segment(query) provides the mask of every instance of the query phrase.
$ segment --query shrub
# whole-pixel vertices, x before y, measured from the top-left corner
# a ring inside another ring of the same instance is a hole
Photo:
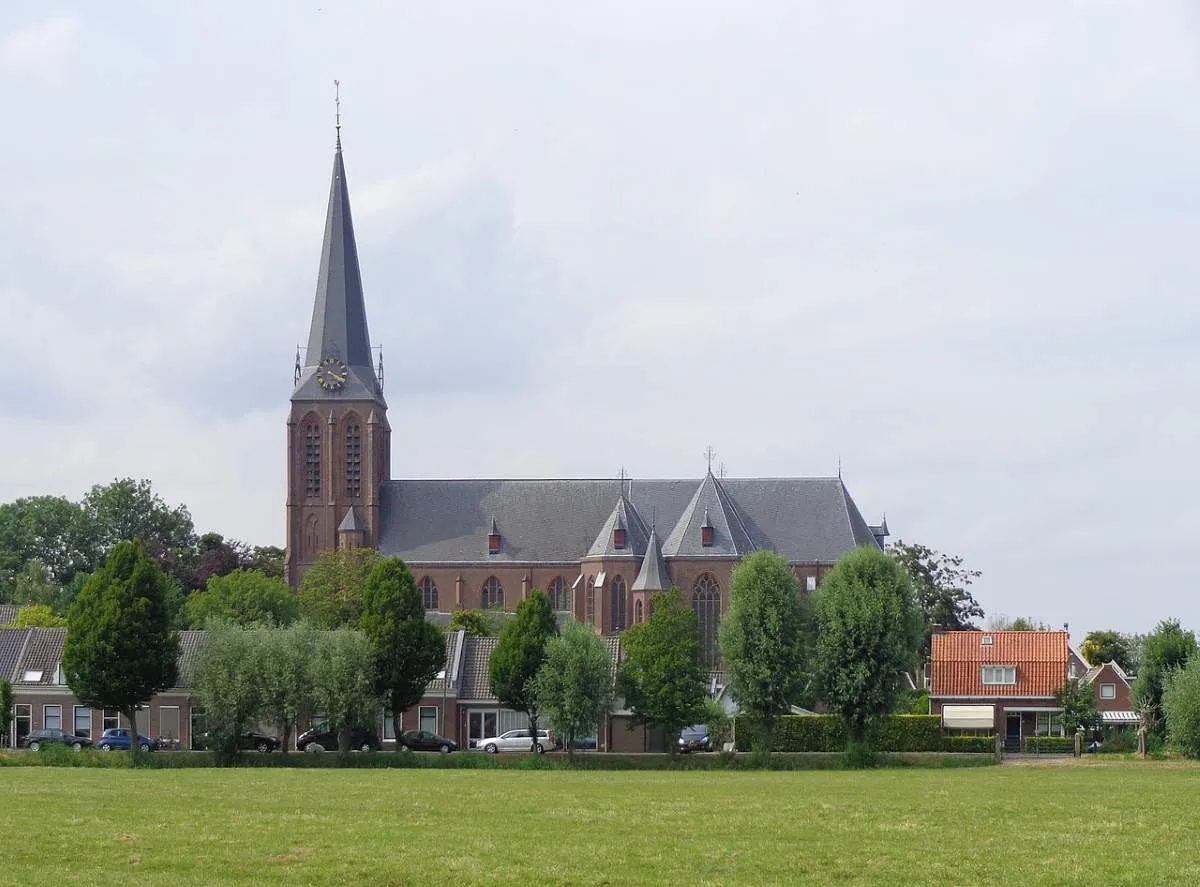
[[[946,752],[959,753],[976,753],[987,754],[994,753],[995,745],[995,737],[987,736],[947,736],[942,738],[941,749]]]
[[[780,718],[776,727],[773,750],[779,752],[840,752],[846,750],[848,737],[841,719],[833,716],[816,715],[812,716],[785,716]],[[894,715],[878,721],[871,734],[871,745],[878,752],[931,752],[943,750],[945,739],[941,734],[940,717],[936,715]],[[744,732],[742,719],[737,717],[735,730],[738,751],[748,750],[750,743]],[[978,743],[965,743],[962,747],[989,753],[992,749],[991,739],[983,736]],[[965,739],[977,739],[973,737],[961,737]]]
[[[1073,736],[1062,737],[1050,736],[1031,736],[1024,739],[1024,752],[1036,754],[1052,754],[1073,753],[1075,748],[1075,740]]]
[[[1162,702],[1169,742],[1185,756],[1191,758],[1200,758],[1200,659],[1193,657],[1184,668],[1167,672],[1164,682]]]

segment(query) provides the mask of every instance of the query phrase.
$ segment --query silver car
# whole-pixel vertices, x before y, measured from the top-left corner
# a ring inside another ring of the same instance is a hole
[[[475,747],[491,754],[502,752],[529,752],[532,746],[531,737],[531,731],[527,728],[508,731],[495,737],[489,737],[478,740]],[[539,754],[555,748],[554,741],[548,730],[539,730],[536,751]]]

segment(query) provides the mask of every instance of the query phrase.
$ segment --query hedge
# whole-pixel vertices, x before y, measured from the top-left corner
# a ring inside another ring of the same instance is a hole
[[[1029,753],[1054,754],[1073,753],[1075,748],[1075,737],[1032,736],[1024,738],[1024,752]]]
[[[993,739],[989,737],[943,737],[941,733],[941,718],[936,715],[893,715],[879,722],[872,731],[871,744],[876,750],[886,752],[924,752],[947,751],[988,753],[993,750]],[[783,752],[842,752],[847,744],[847,735],[841,718],[827,715],[787,715],[777,720],[772,751]],[[735,719],[735,732],[738,751],[749,751],[750,738],[748,730],[736,726],[739,719]]]

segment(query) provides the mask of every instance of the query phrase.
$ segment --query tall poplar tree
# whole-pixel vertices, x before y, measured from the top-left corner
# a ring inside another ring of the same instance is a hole
[[[536,751],[538,744],[538,728],[539,708],[535,679],[545,658],[547,640],[557,634],[557,621],[549,599],[541,589],[533,589],[527,598],[518,605],[515,616],[504,628],[490,659],[490,681],[492,690],[504,706],[528,714],[531,733],[531,751]]]

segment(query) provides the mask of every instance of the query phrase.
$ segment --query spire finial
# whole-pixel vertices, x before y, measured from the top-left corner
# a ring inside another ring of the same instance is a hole
[[[705,448],[704,455],[707,461],[708,473],[711,474],[712,462],[715,455],[715,451],[711,444]]]
[[[334,79],[335,91],[335,118],[336,140],[336,150],[341,152],[340,129],[340,80]]]

